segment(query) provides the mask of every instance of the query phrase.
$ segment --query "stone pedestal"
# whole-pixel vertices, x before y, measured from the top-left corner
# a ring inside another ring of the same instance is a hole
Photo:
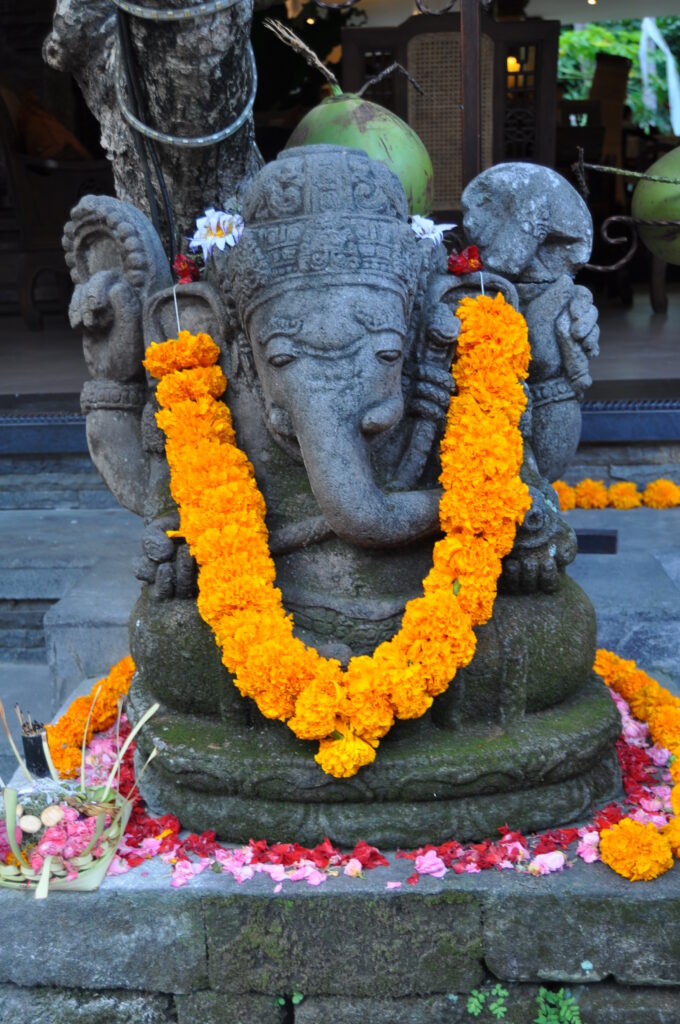
[[[481,839],[506,822],[527,832],[587,816],[592,807],[616,796],[620,781],[615,745],[621,720],[606,689],[592,671],[596,631],[593,607],[578,586],[565,575],[557,593],[498,597],[492,620],[479,630],[476,656],[422,719],[397,723],[381,743],[376,761],[351,779],[337,780],[323,773],[313,759],[315,744],[300,742],[282,723],[264,720],[252,703],[241,698],[220,659],[220,652],[192,601],[156,602],[148,591],[139,599],[131,619],[131,650],[138,670],[131,689],[128,711],[134,722],[157,700],[162,708],[140,733],[138,744],[143,760],[156,745],[159,754],[144,773],[143,794],[152,807],[176,813],[185,827],[198,831],[214,828],[229,841],[244,842],[257,835],[275,840],[294,832],[298,841],[313,846],[327,834],[335,843],[351,846],[361,838],[386,847]]]

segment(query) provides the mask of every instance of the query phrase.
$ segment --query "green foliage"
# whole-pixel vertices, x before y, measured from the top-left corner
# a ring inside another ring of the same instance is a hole
[[[665,58],[659,49],[653,50],[654,58],[650,63],[650,84],[657,97],[657,111],[650,110],[643,101],[639,54],[641,19],[628,19],[621,21],[609,21],[584,25],[577,29],[568,29],[561,32],[559,46],[559,78],[565,85],[564,99],[586,99],[593,77],[597,51],[631,59],[632,65],[628,81],[627,102],[631,109],[633,121],[646,130],[655,127],[663,133],[670,132],[665,64]],[[676,59],[680,64],[680,17],[657,18],[657,24]]]
[[[502,1020],[508,1012],[505,1003],[509,991],[499,984],[495,984],[489,993],[478,989],[472,990],[467,1001],[467,1012],[474,1017],[479,1017],[483,1012],[488,996],[489,1000],[487,1007],[488,1013],[496,1020]]]
[[[535,1019],[534,1024],[582,1024],[579,1009],[573,998],[563,988],[555,993],[541,987],[537,999],[538,1015]]]
[[[504,1018],[507,1012],[505,1001],[508,995],[508,991],[499,984],[493,987],[491,993],[493,1000],[489,1003],[488,1010],[495,1019],[500,1020]]]
[[[486,998],[486,994],[482,990],[473,989],[470,994],[467,1001],[467,1012],[475,1017],[479,1017],[482,1012]]]

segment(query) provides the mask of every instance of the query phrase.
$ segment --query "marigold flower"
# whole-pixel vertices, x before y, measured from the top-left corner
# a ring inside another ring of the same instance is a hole
[[[576,508],[576,498],[574,488],[561,480],[556,480],[552,485],[558,496],[561,511],[568,511]]]
[[[315,758],[325,772],[337,778],[345,778],[353,776],[359,768],[372,763],[376,756],[374,748],[348,731],[338,739],[326,740],[321,742],[319,751]]]
[[[574,491],[576,506],[585,509],[598,509],[607,507],[608,503],[608,489],[602,482],[586,478],[575,486]]]
[[[631,881],[651,880],[673,867],[673,856],[670,841],[651,824],[646,824],[624,817],[620,822],[601,832],[600,843],[601,860],[619,874]]]
[[[680,859],[680,817],[674,817],[660,830],[669,843],[673,853],[676,858]]]
[[[192,335],[187,331],[180,331],[177,339],[159,343],[153,343],[147,348],[143,364],[153,377],[160,378],[169,373],[198,366],[212,366],[219,360],[220,349],[207,334]]]
[[[629,702],[632,713],[640,720],[647,721],[662,707],[666,706],[680,708],[680,699],[672,694],[655,680],[647,676],[645,684],[631,694]]]
[[[648,507],[660,509],[672,508],[680,505],[680,487],[668,479],[662,478],[650,483],[645,489],[642,496],[643,503]]]
[[[217,366],[197,367],[180,371],[164,376],[159,383],[157,389],[158,402],[166,408],[170,408],[177,403],[201,399],[208,395],[214,398],[219,397],[224,391],[226,387],[226,380],[221,370]]]
[[[675,816],[680,817],[680,784],[676,783],[671,790],[671,805]]]
[[[131,656],[127,656],[110,668],[108,676],[95,683],[89,695],[74,699],[67,712],[55,723],[46,725],[46,731],[50,753],[55,767],[63,777],[72,777],[78,774],[81,762],[82,743],[95,692],[100,689],[99,695],[92,711],[87,736],[88,743],[95,732],[102,732],[115,723],[118,712],[118,699],[127,694],[135,669]]]
[[[677,750],[680,746],[680,707],[672,704],[657,704],[656,708],[652,711],[649,717],[649,724],[650,734],[656,744],[672,751]]]
[[[610,507],[620,510],[628,510],[639,507],[642,503],[642,498],[638,491],[636,484],[631,482],[621,482],[611,485],[608,490]]]

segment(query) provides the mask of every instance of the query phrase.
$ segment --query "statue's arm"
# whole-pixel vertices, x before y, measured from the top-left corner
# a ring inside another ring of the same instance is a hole
[[[82,331],[84,355],[91,377],[84,385],[81,397],[90,451],[94,463],[113,494],[121,504],[139,515],[144,515],[149,473],[149,454],[145,449],[142,433],[142,415],[149,395],[143,368],[144,340],[142,313],[144,303],[149,294],[170,281],[170,270],[159,240],[152,226],[138,210],[111,197],[88,196],[79,203],[65,229],[64,246],[74,285],[70,314],[71,324]]]

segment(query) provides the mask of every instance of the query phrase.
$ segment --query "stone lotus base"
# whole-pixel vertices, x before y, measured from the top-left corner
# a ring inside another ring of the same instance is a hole
[[[550,709],[505,724],[477,725],[455,730],[435,727],[428,719],[398,724],[380,746],[377,761],[350,780],[333,780],[313,762],[314,744],[300,742],[279,722],[249,728],[162,708],[144,729],[137,740],[143,760],[155,744],[160,752],[147,770],[140,788],[150,806],[177,814],[184,826],[198,832],[212,828],[228,841],[245,842],[252,837],[301,842],[312,847],[326,835],[339,846],[352,846],[361,838],[383,847],[413,847],[430,842],[440,843],[455,836],[460,842],[495,835],[501,823],[526,832],[581,819],[616,795],[621,780],[614,745],[620,731],[620,719],[610,695],[595,675],[577,695]],[[137,676],[130,691],[128,707],[131,720],[137,720],[154,700]]]
[[[676,1024],[680,1019],[680,865],[651,883],[629,884],[601,864],[577,866],[560,874],[536,878],[508,872],[420,879],[418,886],[385,891],[386,878],[406,880],[413,864],[390,856],[390,867],[367,872],[364,878],[331,877],[320,889],[287,882],[281,895],[272,895],[272,881],[261,876],[239,887],[232,878],[207,872],[185,889],[172,890],[167,867],[155,861],[124,876],[110,879],[94,894],[51,894],[46,902],[36,902],[29,894],[0,891],[0,1021],[40,1024],[303,1024],[471,1024],[465,1007],[469,991],[499,981],[509,990],[507,1022],[529,1024],[535,1020],[537,988],[567,986],[578,1003],[583,1024]],[[295,1006],[293,992],[304,998]]]

